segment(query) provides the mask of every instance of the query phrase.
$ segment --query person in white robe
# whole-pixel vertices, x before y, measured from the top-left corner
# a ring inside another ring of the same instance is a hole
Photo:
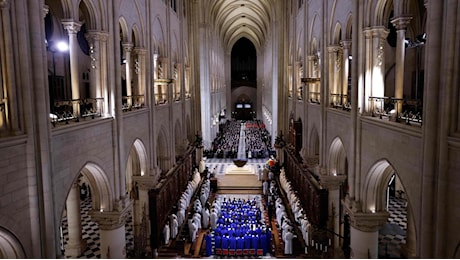
[[[293,250],[292,241],[294,237],[294,234],[293,234],[291,229],[288,229],[284,236],[284,245],[285,243],[284,253],[285,255],[289,255],[293,253]]]
[[[170,237],[170,228],[169,221],[167,221],[163,229],[164,244],[167,245],[169,243]]]
[[[205,207],[203,207],[202,212],[202,228],[207,229],[209,225],[209,221],[210,215],[209,210]]]
[[[171,229],[171,236],[174,240],[176,238],[178,233],[178,229],[179,225],[178,226],[177,216],[174,214],[172,214]]]

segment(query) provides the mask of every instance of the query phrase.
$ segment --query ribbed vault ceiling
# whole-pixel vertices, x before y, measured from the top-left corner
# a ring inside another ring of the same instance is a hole
[[[214,0],[211,11],[211,15],[223,41],[227,48],[230,49],[236,41],[242,37],[247,37],[255,46],[258,50],[263,44],[268,31],[270,22],[272,18],[270,0]]]

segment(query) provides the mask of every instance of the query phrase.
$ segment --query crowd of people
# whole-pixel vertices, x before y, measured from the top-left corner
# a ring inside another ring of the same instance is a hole
[[[246,158],[267,158],[271,151],[271,138],[270,134],[263,123],[259,120],[251,120],[247,121],[237,120],[228,120],[224,125],[221,132],[217,133],[216,137],[212,143],[211,149],[207,149],[204,151],[204,155],[209,158],[237,158],[238,149],[239,147],[241,127],[243,123],[245,127],[245,146]]]
[[[264,124],[258,120],[250,121],[246,122],[246,126],[245,130],[246,134],[246,146],[247,158],[267,158],[269,155],[269,149],[271,146],[271,138],[269,133]]]

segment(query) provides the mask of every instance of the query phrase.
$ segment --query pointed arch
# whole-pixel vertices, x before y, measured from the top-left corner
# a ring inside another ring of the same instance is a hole
[[[133,39],[132,39],[134,46],[138,47],[142,47],[143,45],[142,43],[144,42],[143,37],[143,33],[141,33],[142,31],[137,24],[134,24],[132,28],[132,35],[134,35]]]
[[[337,22],[333,31],[332,40],[332,44],[336,45],[340,45],[339,44],[342,38],[342,27],[340,23],[338,22]]]
[[[109,180],[103,170],[96,164],[92,162],[88,162],[82,169],[80,172],[90,186],[92,199],[92,209],[96,210],[113,211],[113,196]],[[78,181],[78,177],[81,175],[77,175],[77,179],[74,181]]]
[[[169,157],[168,145],[166,132],[162,126],[158,134],[157,141],[157,166],[162,170],[160,171],[165,171],[169,168],[168,167],[167,161]]]
[[[24,249],[22,245],[15,235],[8,230],[2,227],[0,227],[0,254],[1,258],[8,259],[25,259],[26,257]]]
[[[364,182],[363,189],[363,212],[371,213],[376,212],[380,212],[385,211],[385,204],[386,206],[385,197],[385,191],[390,180],[393,174],[396,174],[396,172],[392,165],[385,159],[376,162],[370,169],[368,173]]]
[[[129,28],[125,18],[124,17],[120,17],[119,20],[120,34],[120,41],[123,42],[129,42]]]
[[[314,157],[319,157],[319,135],[317,130],[315,126],[313,126],[310,131],[310,134],[308,146],[308,152],[309,156]]]
[[[78,20],[84,22],[86,25],[88,30],[97,30],[101,27],[97,23],[98,19],[97,18],[98,16],[95,8],[92,1],[85,0],[81,0],[79,7],[79,10],[81,14]]]
[[[328,174],[335,175],[346,175],[347,173],[347,157],[345,149],[343,143],[339,137],[336,137],[331,143],[330,147],[329,148],[329,154],[328,163],[329,169]]]
[[[183,147],[182,145],[184,140],[183,137],[182,129],[181,124],[179,120],[176,120],[174,128],[174,138],[176,155],[181,155],[183,152]]]
[[[350,13],[347,18],[346,23],[346,27],[345,31],[344,40],[350,40],[352,39],[353,21],[353,15]]]

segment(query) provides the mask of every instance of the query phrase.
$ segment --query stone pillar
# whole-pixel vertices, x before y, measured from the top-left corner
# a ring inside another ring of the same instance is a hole
[[[354,212],[345,209],[348,213],[350,217],[350,225],[351,249],[351,258],[356,258],[360,259],[367,258],[378,258],[378,237],[379,229],[388,221],[389,213],[385,211],[372,213]]]
[[[372,86],[372,96],[383,97],[384,95],[384,88],[385,66],[385,54],[384,50],[385,42],[387,36],[389,32],[386,28],[382,26],[383,27],[378,27],[372,28],[372,40],[373,58],[372,83],[371,88]]]
[[[71,82],[72,100],[80,100],[80,96],[79,75],[80,77],[78,66],[78,56],[79,46],[77,38],[77,34],[81,27],[81,23],[75,22],[71,20],[63,20],[62,23],[64,27],[68,32],[69,40],[69,54],[70,60]],[[79,117],[80,113],[80,106],[76,101],[73,105],[73,112],[74,116]]]
[[[86,247],[86,242],[82,238],[81,212],[80,201],[80,186],[75,182],[72,186],[66,201],[67,214],[68,228],[69,239],[66,246],[65,251],[65,255],[69,257],[77,257],[81,255],[85,251]]]
[[[90,97],[98,99],[97,104],[97,111],[102,113],[100,114],[108,113],[108,99],[106,79],[107,79],[107,67],[106,63],[107,55],[106,51],[107,47],[106,48],[108,34],[103,32],[95,31],[90,31],[87,33],[87,37],[90,42],[92,48],[90,49],[91,68],[90,89],[91,95]],[[102,97],[102,101],[98,100]]]
[[[140,95],[144,95],[144,101],[143,101],[145,104],[145,96],[146,76],[146,54],[147,52],[145,48],[136,47],[134,50],[137,55],[138,65],[137,71],[138,81],[137,87],[135,93],[135,94]]]
[[[330,216],[329,229],[334,231],[335,234],[340,234],[340,223],[339,214],[336,213],[339,211],[340,199],[340,187],[346,178],[346,175],[340,175],[336,176],[328,175],[320,175],[320,180],[321,186],[328,190],[328,215]],[[334,249],[340,249],[341,245],[340,244],[339,236],[334,236],[333,243]]]
[[[401,16],[394,18],[391,22],[395,27],[397,31],[397,42],[395,56],[396,54],[395,77],[395,99],[403,99],[404,83],[404,72],[405,50],[405,35],[406,29],[412,18],[411,16]],[[401,114],[402,108],[402,101],[399,105],[395,104],[397,111],[397,115]]]
[[[348,95],[348,88],[349,68],[349,60],[351,44],[351,40],[347,40],[341,42],[343,54],[342,58],[343,66],[342,64],[343,69],[342,84],[342,104],[345,105],[351,100],[349,96]]]
[[[100,240],[100,246],[101,258],[106,259],[122,259],[126,258],[126,234],[125,225],[127,214],[131,209],[130,205],[121,211],[106,211],[100,210],[90,211],[91,219],[99,224]]]
[[[326,97],[326,100],[329,100],[328,104],[325,105],[328,106],[332,104],[336,104],[339,98],[338,95],[340,93],[338,84],[340,76],[339,77],[340,68],[342,65],[340,60],[341,58],[340,52],[342,47],[338,46],[330,46],[328,47],[329,67],[329,97]]]
[[[123,43],[122,45],[124,50],[125,58],[125,66],[126,76],[125,74],[126,80],[126,89],[127,101],[127,105],[130,109],[132,105],[132,95],[131,76],[131,52],[133,48],[133,44],[131,43]]]
[[[413,216],[411,207],[407,206],[406,209],[407,212],[406,217],[407,228],[406,231],[406,242],[402,247],[402,253],[405,258],[415,258],[417,257],[416,246],[416,237],[415,222]]]
[[[365,80],[364,81],[364,95],[363,104],[358,104],[358,107],[362,106],[363,114],[371,114],[371,101],[369,101],[369,97],[372,96],[372,72],[374,64],[372,60],[373,55],[372,32],[371,28],[367,28],[363,31],[365,39],[365,56],[364,67],[365,65],[364,72],[365,70],[364,76]]]

